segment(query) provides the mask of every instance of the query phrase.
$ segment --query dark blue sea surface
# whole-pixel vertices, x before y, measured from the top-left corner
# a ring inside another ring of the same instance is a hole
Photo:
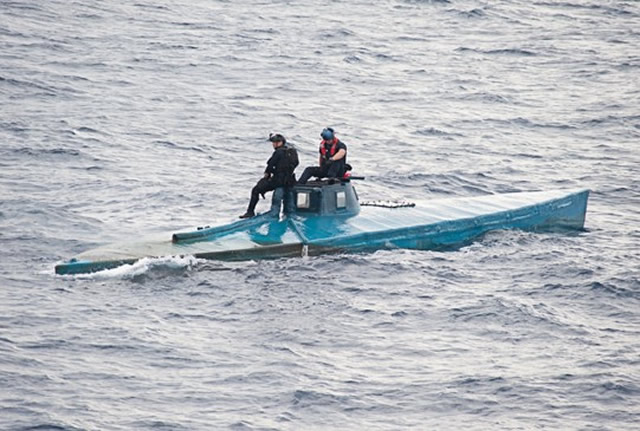
[[[416,0],[348,1],[181,0],[1,1],[0,10],[0,430],[401,430],[639,430],[640,416],[640,3],[633,1]],[[227,263],[183,257],[144,260],[134,265],[82,277],[54,276],[53,266],[79,252],[114,241],[234,220],[242,212],[271,152],[267,133],[279,131],[298,146],[303,166],[316,162],[319,132],[331,125],[348,146],[354,173],[368,177],[356,186],[363,200],[419,200],[565,188],[591,188],[585,231],[572,233],[493,232],[461,249],[443,252],[397,250],[360,254]]]

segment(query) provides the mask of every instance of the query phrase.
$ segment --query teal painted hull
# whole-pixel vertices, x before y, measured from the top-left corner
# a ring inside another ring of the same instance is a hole
[[[271,213],[221,226],[165,236],[157,240],[115,244],[82,253],[71,260],[54,267],[57,275],[94,272],[133,263],[146,257],[180,256],[191,255],[197,258],[224,260],[244,260],[277,258],[340,252],[354,252],[398,248],[425,250],[445,249],[462,245],[487,232],[495,230],[516,229],[531,231],[568,230],[583,229],[589,192],[585,190],[518,193],[432,200],[409,208],[389,208],[364,206],[351,214],[318,215],[295,211],[282,219]]]

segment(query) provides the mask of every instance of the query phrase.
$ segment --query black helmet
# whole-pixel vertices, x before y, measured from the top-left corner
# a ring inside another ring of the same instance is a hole
[[[271,142],[282,142],[283,144],[286,143],[286,140],[284,136],[278,133],[274,134],[275,133],[270,133],[269,135],[269,139],[267,139]]]

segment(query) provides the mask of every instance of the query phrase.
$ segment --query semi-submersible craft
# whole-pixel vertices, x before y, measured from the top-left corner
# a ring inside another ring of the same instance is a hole
[[[361,252],[398,248],[425,250],[441,250],[461,246],[489,231],[504,229],[517,229],[529,231],[568,230],[583,230],[589,189],[510,193],[471,197],[436,199],[420,205],[362,205],[351,180],[323,180],[295,186],[287,190],[277,189],[273,194],[271,211],[250,218],[224,225],[202,228],[188,232],[169,234],[161,240],[114,244],[87,251],[55,267],[55,272],[62,275],[94,272],[133,263],[143,258],[188,255],[198,258],[221,260],[245,260],[290,257],[328,253]],[[282,201],[284,209],[281,217],[280,210]]]

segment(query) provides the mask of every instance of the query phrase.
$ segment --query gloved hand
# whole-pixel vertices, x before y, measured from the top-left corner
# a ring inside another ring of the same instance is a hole
[[[330,158],[327,158],[325,162],[328,165],[330,165],[335,161]]]

